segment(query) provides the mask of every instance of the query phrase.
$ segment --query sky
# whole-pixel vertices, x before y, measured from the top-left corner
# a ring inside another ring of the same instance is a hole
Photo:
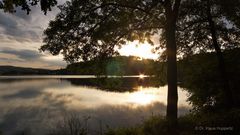
[[[0,9],[0,65],[8,65],[24,67],[42,68],[51,69],[56,69],[63,68],[67,65],[62,56],[53,56],[46,52],[40,52],[39,49],[42,44],[42,36],[44,29],[46,29],[50,20],[53,20],[59,11],[55,6],[53,10],[46,15],[40,11],[40,6],[33,7],[29,16],[23,11],[17,8],[17,12],[13,14],[5,13]],[[152,58],[156,59],[157,55],[152,53],[151,45],[146,43],[136,47],[137,42],[133,42],[135,43],[130,43],[119,50],[120,54],[128,56],[130,55],[134,55],[146,58]],[[59,3],[60,4],[64,3],[65,0],[60,0]]]
[[[63,61],[61,56],[53,56],[48,53],[40,53],[39,49],[42,43],[42,35],[43,31],[47,28],[49,21],[53,19],[59,10],[55,7],[50,13],[49,11],[47,15],[40,11],[40,7],[38,6],[32,8],[30,15],[27,15],[26,12],[22,11],[19,9],[16,13],[12,14],[8,13],[4,13],[1,9],[0,12],[0,65],[8,65],[26,67],[28,67],[54,69],[62,68],[66,66],[66,62]]]

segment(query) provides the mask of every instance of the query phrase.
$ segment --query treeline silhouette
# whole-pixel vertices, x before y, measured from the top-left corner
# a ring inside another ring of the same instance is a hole
[[[43,69],[31,68],[18,67],[12,66],[0,66],[0,75],[31,75],[35,74],[38,75],[47,74],[51,74],[54,73],[50,71],[52,70]]]
[[[115,57],[111,57],[103,59],[98,59],[84,62],[80,62],[71,64],[66,67],[66,72],[70,74],[89,75],[137,75],[141,74],[152,75],[155,73],[154,70],[155,66],[158,62],[151,59],[145,59],[139,60],[139,57],[131,56],[117,56]]]

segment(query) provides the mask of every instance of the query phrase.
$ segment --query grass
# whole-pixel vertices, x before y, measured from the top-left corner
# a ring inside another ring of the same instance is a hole
[[[227,111],[226,110],[211,112],[200,112],[190,113],[184,116],[179,117],[178,122],[178,130],[177,128],[178,135],[240,135],[240,109],[232,109]],[[125,128],[119,128],[109,129],[104,133],[99,133],[102,135],[160,135],[168,135],[167,128],[168,130],[168,121],[162,116],[151,116],[149,119],[140,124],[133,127]],[[87,122],[88,118],[84,119],[80,118],[77,114],[73,114],[64,117],[62,121],[59,121],[55,128],[51,130],[48,135],[90,135],[86,126],[85,126]],[[0,130],[0,135],[4,135],[3,134]]]
[[[240,125],[240,109],[232,109],[232,110],[225,112],[227,111],[211,112],[207,112],[191,113],[187,115],[180,117],[178,121],[178,131],[179,135],[196,135],[194,134],[201,135],[226,135],[224,134],[231,135],[239,135],[240,133],[240,129],[239,131]],[[168,125],[168,123],[165,117],[159,116],[153,116],[147,120],[142,124],[131,128],[125,128],[111,129],[104,134],[106,135],[168,135],[167,129]]]

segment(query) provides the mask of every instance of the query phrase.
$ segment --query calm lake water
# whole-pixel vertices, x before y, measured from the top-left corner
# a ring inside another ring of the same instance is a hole
[[[129,76],[122,78],[115,77],[106,79],[106,78],[97,79],[93,76],[0,76],[0,130],[7,135],[19,133],[24,130],[34,135],[43,135],[53,128],[65,117],[70,114],[77,114],[80,118],[84,119],[88,118],[87,126],[91,134],[98,134],[100,130],[104,130],[108,128],[132,126],[140,123],[144,120],[153,115],[165,115],[166,110],[167,92],[167,86],[160,86],[154,82],[151,78],[147,77]],[[186,102],[187,96],[187,92],[179,88],[179,116],[189,112],[190,105]]]

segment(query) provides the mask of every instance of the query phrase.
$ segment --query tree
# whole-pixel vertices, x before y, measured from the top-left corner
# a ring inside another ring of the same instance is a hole
[[[31,10],[31,6],[33,6],[37,5],[40,1],[41,9],[46,15],[47,11],[51,11],[51,7],[55,6],[57,4],[57,0],[2,0],[4,1],[0,1],[0,9],[3,9],[5,13],[6,12],[10,12],[11,13],[16,12],[15,8],[18,7],[22,7],[20,8],[28,13],[26,14],[29,14]]]
[[[42,51],[48,51],[54,55],[61,53],[63,54],[66,61],[72,62],[81,60],[86,61],[100,57],[105,58],[109,56],[116,55],[115,47],[122,46],[128,41],[138,40],[143,43],[146,40],[151,43],[150,37],[155,34],[158,34],[164,38],[167,51],[167,60],[168,66],[167,70],[168,90],[167,118],[170,122],[171,127],[175,127],[177,124],[177,102],[178,98],[177,93],[177,75],[176,52],[176,40],[175,35],[177,18],[181,0],[170,1],[170,0],[124,0],[91,0],[87,1],[73,0],[70,2],[66,2],[63,6],[59,6],[61,11],[56,17],[55,20],[50,22],[49,26],[44,33],[44,44],[41,48]]]
[[[181,13],[179,21],[178,30],[179,43],[179,47],[180,53],[189,53],[191,54],[203,51],[205,52],[215,50],[217,55],[218,61],[218,68],[221,75],[221,80],[222,88],[225,94],[225,101],[226,107],[230,107],[234,104],[233,97],[233,93],[230,87],[223,56],[221,49],[225,49],[238,47],[240,41],[237,35],[239,34],[238,29],[231,20],[227,19],[228,17],[226,13],[225,6],[220,3],[219,0],[207,0],[193,1],[187,0],[182,4]]]
[[[225,105],[226,102],[224,98],[225,94],[222,88],[221,77],[219,73],[218,66],[218,60],[215,52],[210,52],[204,53],[194,55],[183,59],[178,62],[179,72],[182,76],[178,76],[182,83],[180,85],[188,90],[190,94],[188,99],[193,107],[193,111],[206,113],[205,112],[221,111],[225,110],[224,112],[228,111],[229,107]],[[239,108],[239,95],[240,97],[239,90],[239,78],[240,60],[236,59],[240,54],[240,47],[235,49],[224,50],[223,52],[228,71],[227,74],[230,80],[231,88],[233,91],[235,104],[234,108]]]

